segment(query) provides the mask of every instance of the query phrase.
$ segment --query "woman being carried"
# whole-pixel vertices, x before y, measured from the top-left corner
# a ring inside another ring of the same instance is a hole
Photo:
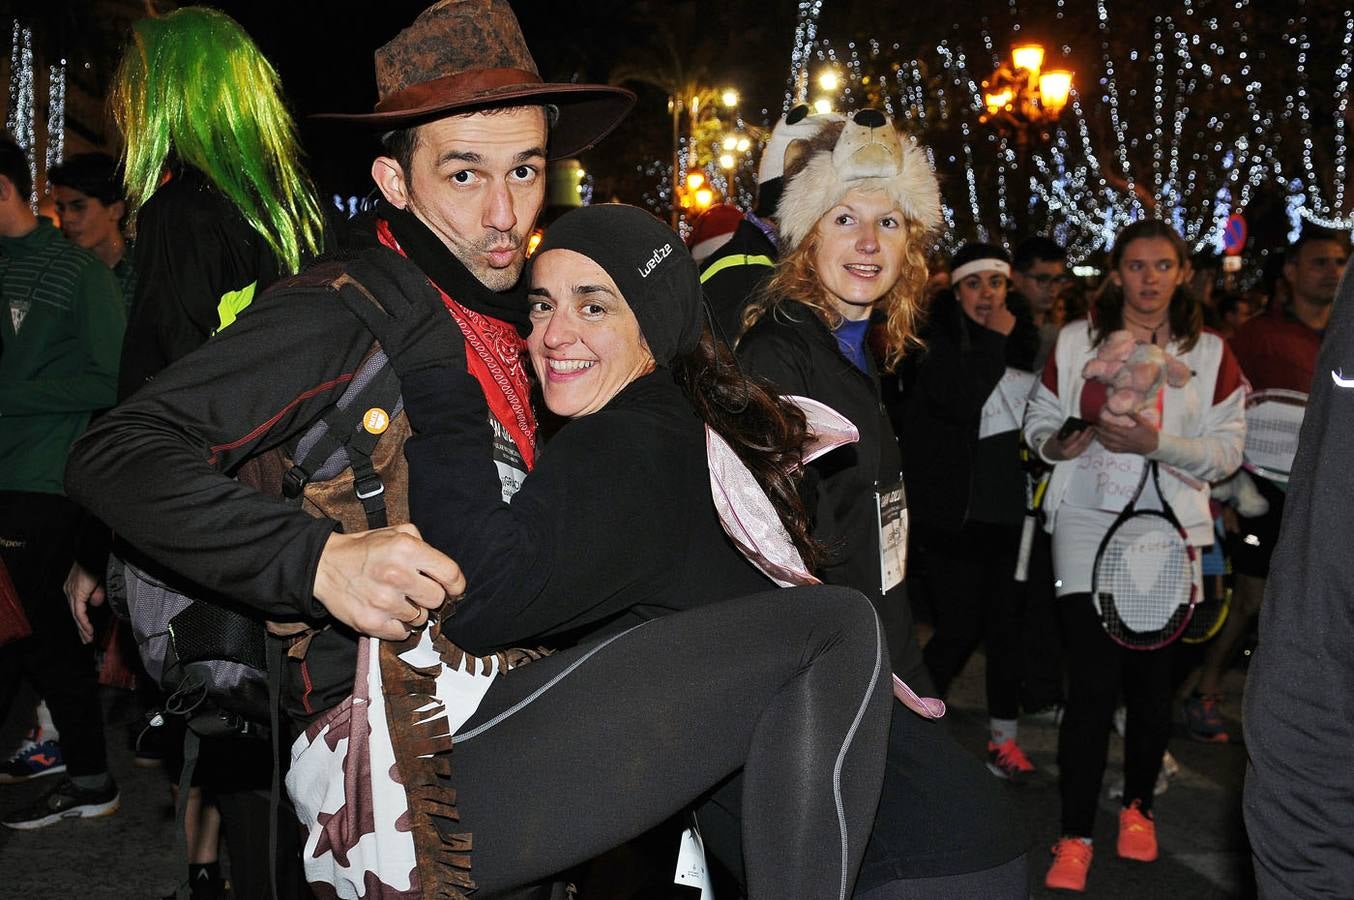
[[[454,555],[466,574],[469,591],[439,624],[445,636],[474,654],[539,643],[558,652],[496,676],[480,702],[447,709],[455,744],[450,757],[460,831],[473,833],[472,876],[486,894],[524,884],[585,861],[667,819],[740,771],[748,897],[849,897],[877,801],[890,703],[884,644],[871,604],[853,591],[818,586],[784,592],[740,554],[719,523],[707,460],[708,428],[731,447],[777,510],[771,543],[791,548],[802,571],[817,558],[792,478],[807,434],[804,415],[743,376],[701,320],[698,272],[677,236],[643,210],[597,205],[569,213],[551,227],[531,263],[529,351],[549,409],[568,420],[520,486],[503,482],[486,449],[496,440],[482,393],[463,365],[433,367],[402,376],[403,397],[416,435],[409,442],[411,516],[428,542]],[[427,333],[448,332],[433,358],[451,360],[461,341],[433,295],[422,314],[429,324],[406,341],[377,318],[371,325],[398,369]]]

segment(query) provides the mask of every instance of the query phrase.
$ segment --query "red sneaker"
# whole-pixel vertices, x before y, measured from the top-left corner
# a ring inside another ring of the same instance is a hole
[[[1230,735],[1219,710],[1220,695],[1203,695],[1195,693],[1188,698],[1182,706],[1182,716],[1186,730],[1190,737],[1197,741],[1215,743],[1229,743]]]
[[[1130,806],[1121,810],[1119,817],[1119,831],[1117,845],[1117,853],[1121,858],[1147,862],[1155,861],[1158,857],[1158,847],[1155,832],[1154,820],[1147,814],[1140,811],[1138,800],[1134,800]]]
[[[988,757],[987,767],[996,776],[1018,784],[1027,780],[1037,772],[1036,768],[1012,738],[997,744],[989,740],[987,745]]]
[[[1045,878],[1045,886],[1050,889],[1077,892],[1085,892],[1087,876],[1093,853],[1092,845],[1079,838],[1073,837],[1063,837],[1051,848],[1054,858]]]

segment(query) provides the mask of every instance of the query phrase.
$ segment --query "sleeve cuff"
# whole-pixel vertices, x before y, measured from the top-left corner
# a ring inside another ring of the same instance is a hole
[[[1169,465],[1184,469],[1188,468],[1193,462],[1192,443],[1190,439],[1162,432],[1158,433],[1158,448],[1147,455],[1147,458]]]

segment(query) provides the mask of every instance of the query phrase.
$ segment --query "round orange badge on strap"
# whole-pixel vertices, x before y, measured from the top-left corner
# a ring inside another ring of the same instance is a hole
[[[386,411],[378,407],[374,407],[366,411],[363,417],[363,426],[366,431],[375,435],[380,435],[389,428],[390,418]]]

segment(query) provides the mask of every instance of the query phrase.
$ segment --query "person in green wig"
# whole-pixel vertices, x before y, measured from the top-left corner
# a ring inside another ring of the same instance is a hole
[[[124,163],[128,205],[137,218],[137,266],[141,282],[134,299],[122,364],[119,396],[128,396],[169,363],[191,351],[228,324],[274,279],[298,271],[304,260],[321,253],[326,227],[315,189],[303,167],[293,121],[287,109],[276,72],[244,30],[227,15],[204,7],[189,7],[135,24],[133,41],[118,67],[111,96],[112,112],[125,140]]]
[[[117,400],[124,401],[176,360],[191,353],[228,326],[272,281],[295,272],[323,251],[327,227],[315,189],[303,165],[294,124],[283,97],[277,73],[244,29],[229,16],[207,7],[188,7],[137,22],[114,79],[109,103],[124,140],[123,164],[127,203],[136,225],[135,266],[139,275],[121,355]],[[190,884],[195,898],[225,895],[217,858],[221,825],[230,851],[232,887],[236,896],[268,896],[268,789],[272,763],[266,741],[204,740],[187,812]],[[72,579],[71,608],[82,630],[88,627],[88,606],[101,601],[97,578]],[[291,896],[300,881],[279,873],[281,897]],[[182,747],[182,736],[170,733],[163,740],[168,755]],[[285,850],[294,830],[280,829]],[[285,851],[278,857],[287,863],[296,855]]]

